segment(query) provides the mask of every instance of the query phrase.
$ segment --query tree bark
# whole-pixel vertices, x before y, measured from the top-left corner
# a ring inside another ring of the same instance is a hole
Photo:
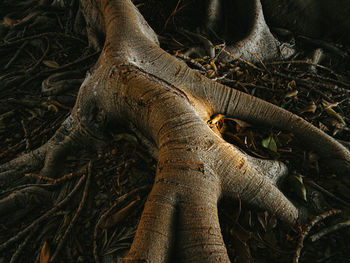
[[[221,197],[239,195],[243,201],[271,212],[288,224],[295,225],[301,216],[300,211],[282,194],[275,182],[286,174],[286,167],[280,162],[253,158],[226,142],[206,124],[211,116],[220,113],[243,120],[284,129],[293,133],[326,158],[342,162],[342,172],[349,171],[350,152],[336,141],[301,118],[272,104],[233,89],[211,81],[161,49],[156,35],[130,0],[81,0],[82,9],[87,22],[89,41],[94,48],[99,48],[101,36],[105,36],[101,54],[96,64],[88,73],[80,89],[76,104],[69,117],[51,140],[39,150],[39,157],[44,163],[42,174],[50,176],[59,176],[57,168],[67,152],[74,148],[90,145],[97,149],[103,145],[109,123],[130,123],[158,148],[158,162],[155,183],[146,203],[133,244],[124,262],[168,262],[175,259],[179,262],[229,262],[218,219],[217,204]],[[39,163],[28,155],[0,167],[1,177],[8,180],[8,174],[21,164],[24,170],[29,170]],[[251,48],[264,39],[253,30],[247,38],[244,46],[231,46],[240,54],[247,53]],[[254,0],[257,17],[262,14],[260,2]],[[273,37],[268,35],[268,42]]]

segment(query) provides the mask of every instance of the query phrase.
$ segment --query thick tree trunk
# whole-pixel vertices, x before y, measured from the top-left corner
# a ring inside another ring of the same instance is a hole
[[[348,162],[350,158],[349,152],[334,140],[300,118],[275,106],[240,92],[212,82],[205,78],[159,48],[156,35],[129,0],[123,1],[102,1],[98,4],[105,22],[106,41],[99,60],[92,75],[81,89],[75,113],[80,120],[93,105],[110,121],[122,118],[132,122],[143,134],[155,143],[159,150],[158,165],[155,183],[144,210],[133,245],[125,262],[168,262],[171,258],[173,249],[177,249],[178,260],[182,262],[229,262],[222,238],[217,213],[217,203],[220,196],[239,194],[242,200],[271,211],[281,219],[291,224],[296,222],[299,215],[298,211],[284,196],[266,174],[273,166],[278,176],[285,174],[285,167],[277,162],[263,161],[258,166],[242,152],[227,144],[205,124],[213,114],[221,113],[245,120],[274,126],[289,130],[307,141],[323,155]],[[253,34],[249,44],[261,37]],[[241,50],[251,50],[249,45]]]
[[[278,161],[259,160],[247,155],[225,141],[208,127],[207,122],[211,116],[220,113],[244,120],[284,129],[293,132],[315,149],[324,157],[343,162],[342,171],[349,171],[350,152],[333,139],[302,119],[280,108],[241,92],[211,81],[170,55],[160,48],[156,35],[130,0],[81,0],[91,45],[98,46],[100,36],[105,34],[105,42],[97,63],[89,72],[81,86],[76,104],[70,116],[56,134],[38,153],[45,162],[42,173],[51,176],[68,150],[88,144],[98,147],[103,143],[105,131],[111,122],[131,123],[158,148],[158,164],[154,186],[149,196],[131,249],[124,262],[168,262],[176,257],[177,262],[229,262],[218,219],[217,202],[223,196],[239,195],[243,201],[271,212],[290,225],[296,224],[301,212],[277,189],[276,180],[286,174],[286,167]],[[264,31],[252,31],[247,38],[247,46],[232,46],[241,54],[246,53],[266,38],[257,36],[257,32],[266,33],[269,44],[272,36],[264,27]],[[0,167],[1,177],[6,179],[8,174],[20,164],[25,171],[38,163],[30,165],[30,155]],[[261,19],[260,1],[252,1],[255,5],[256,18]],[[266,53],[266,47],[263,43],[262,48]]]

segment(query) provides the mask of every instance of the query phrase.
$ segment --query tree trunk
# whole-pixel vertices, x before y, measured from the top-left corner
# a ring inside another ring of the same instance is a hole
[[[91,45],[98,48],[101,36],[106,36],[98,62],[87,74],[71,114],[50,141],[35,152],[35,159],[29,154],[0,167],[1,181],[7,181],[19,168],[24,172],[40,165],[37,159],[46,159],[41,175],[59,176],[58,165],[69,150],[91,144],[97,149],[103,145],[107,128],[112,123],[130,123],[158,149],[158,162],[155,182],[146,203],[130,252],[124,262],[168,262],[176,258],[176,262],[229,262],[218,219],[217,204],[221,197],[238,195],[244,202],[269,211],[288,224],[295,225],[302,216],[300,211],[286,198],[276,185],[277,180],[286,174],[287,168],[281,162],[253,158],[226,142],[207,125],[210,117],[220,113],[249,122],[277,127],[292,132],[327,159],[342,163],[341,172],[349,171],[350,159],[349,151],[333,139],[301,118],[267,102],[209,80],[160,48],[157,36],[130,0],[80,0],[86,21]],[[277,47],[266,26],[260,27],[263,20],[260,1],[250,1],[261,23],[257,26],[255,20],[249,35],[230,48],[239,55],[248,54],[251,49],[269,59],[266,48],[271,49],[270,43]]]

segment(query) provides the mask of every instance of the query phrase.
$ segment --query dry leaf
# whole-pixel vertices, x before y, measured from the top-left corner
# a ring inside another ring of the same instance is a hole
[[[325,109],[325,110],[329,116],[333,117],[334,118],[339,121],[339,122],[345,126],[346,124],[346,123],[342,117],[335,111],[332,108],[328,107],[326,108]]]
[[[47,242],[45,240],[45,242],[41,250],[40,257],[40,263],[48,263],[50,258],[50,248]]]
[[[237,72],[236,70],[236,77],[238,78],[243,75],[245,74],[243,72],[238,70]]]
[[[137,143],[138,140],[137,139],[134,135],[126,133],[121,133],[119,134],[113,135],[113,140],[116,141],[123,141],[121,140],[127,141],[131,143]]]
[[[293,90],[289,92],[285,95],[285,98],[293,97],[297,96],[298,92],[298,90]]]
[[[18,23],[18,21],[14,19],[7,17],[6,16],[3,20],[3,21],[4,22],[0,23],[6,27],[11,27]]]
[[[245,230],[238,224],[236,224],[234,229],[231,229],[230,232],[233,237],[234,244],[236,253],[236,262],[241,263],[253,263],[254,261],[251,255],[249,247],[246,242],[250,239],[250,233]]]
[[[327,114],[332,117],[339,121],[339,122],[345,126],[346,126],[346,123],[342,117],[334,110],[331,108],[338,106],[339,104],[338,102],[334,103],[331,103],[323,99],[322,101],[322,105],[323,105]]]
[[[296,88],[296,82],[293,80],[289,82],[288,85],[288,89],[293,90]]]
[[[48,67],[53,68],[58,68],[60,67],[58,63],[54,61],[48,60],[44,60],[43,63],[44,64]]]
[[[216,76],[216,74],[214,70],[208,69],[210,70],[207,70],[205,74],[208,78],[212,78]]]
[[[316,104],[313,102],[311,102],[313,103],[309,105],[304,108],[300,111],[300,114],[305,113],[315,113],[315,112],[317,108]]]
[[[305,186],[303,182],[303,180],[302,176],[298,174],[295,174],[288,177],[288,181],[290,185],[294,191],[296,195],[303,199],[305,201],[307,201],[307,194]]]
[[[217,74],[218,74],[218,70],[216,65],[214,61],[212,60],[211,59],[210,64],[212,68],[215,72]]]
[[[101,228],[106,229],[107,229],[121,222],[131,214],[131,212],[135,210],[135,208],[141,201],[140,197],[138,196],[139,197],[135,200],[131,202],[126,206],[115,213],[102,220],[101,224]]]
[[[322,105],[326,108],[330,108],[338,106],[340,104],[338,102],[332,103],[329,102],[323,99],[322,100]]]
[[[251,127],[253,126],[248,123],[244,121],[237,119],[233,118],[229,118],[229,120],[231,120],[235,122],[239,127],[237,127],[237,131],[238,130],[242,128],[246,128]]]

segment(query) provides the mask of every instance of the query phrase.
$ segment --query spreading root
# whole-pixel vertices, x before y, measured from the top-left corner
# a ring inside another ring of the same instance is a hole
[[[1,143],[0,192],[0,262],[31,262],[78,261],[113,262],[124,257],[129,250],[148,194],[152,186],[157,163],[145,151],[150,149],[147,140],[119,127],[105,127],[104,135],[89,134],[70,114],[76,100],[77,92],[87,69],[92,67],[101,46],[98,36],[86,38],[89,32],[82,33],[85,27],[76,1],[72,1],[70,8],[59,6],[60,1],[44,1],[36,8],[30,0],[18,6],[7,6],[1,10],[1,18],[9,23],[0,26],[0,33],[5,41],[0,44],[4,69],[0,76],[0,139]],[[299,207],[307,207],[310,215],[328,211],[315,219],[300,231],[285,229],[272,212],[256,210],[245,206],[238,194],[220,201],[216,212],[220,225],[208,230],[221,232],[230,261],[252,262],[254,258],[266,258],[266,261],[287,262],[294,256],[297,263],[303,248],[305,261],[329,259],[331,263],[344,261],[350,257],[347,246],[348,232],[333,232],[349,225],[348,216],[350,206],[349,179],[341,180],[321,162],[317,154],[304,148],[293,134],[273,129],[262,129],[228,116],[214,116],[207,125],[228,142],[236,145],[249,154],[249,163],[257,169],[261,169],[273,184],[280,186]],[[303,38],[299,44],[302,49],[292,61],[251,64],[241,59],[227,64],[207,57],[193,59],[183,54],[192,43],[186,42],[189,36],[180,33],[179,39],[165,38],[164,43],[172,54],[213,80],[269,101],[301,116],[341,141],[350,141],[348,124],[350,113],[350,73],[341,70],[349,67],[349,59],[338,56],[340,51],[344,54],[349,50],[326,48],[324,43],[313,42],[312,50],[320,46],[326,50],[326,60],[322,66],[307,59],[312,53],[302,50],[311,43]],[[204,220],[211,216],[203,212],[202,203],[186,207],[186,200],[176,204],[166,217],[170,226],[180,225],[179,237],[189,243],[174,245],[182,253],[170,256],[190,259],[190,255],[184,255],[191,243],[185,224],[196,223],[197,218],[191,218],[192,210]],[[285,166],[275,173],[278,162],[260,161],[256,158],[275,159],[288,164],[290,174],[283,184],[279,179],[286,176]],[[323,232],[310,233],[312,226],[317,225],[334,227]],[[159,206],[169,204],[156,199],[158,188],[153,188],[149,201],[155,200]],[[187,218],[182,222],[172,222],[174,213],[180,218]],[[304,239],[310,234],[312,244],[304,245]],[[181,8],[177,6],[170,15],[174,17]],[[164,15],[166,24],[176,20]],[[172,183],[158,179],[156,185]],[[216,53],[221,52],[222,46],[216,45]],[[158,218],[146,218],[149,224]],[[318,223],[327,218],[336,220]],[[321,238],[331,232],[331,237]],[[146,204],[146,210],[154,209]],[[173,43],[181,43],[181,48]]]

